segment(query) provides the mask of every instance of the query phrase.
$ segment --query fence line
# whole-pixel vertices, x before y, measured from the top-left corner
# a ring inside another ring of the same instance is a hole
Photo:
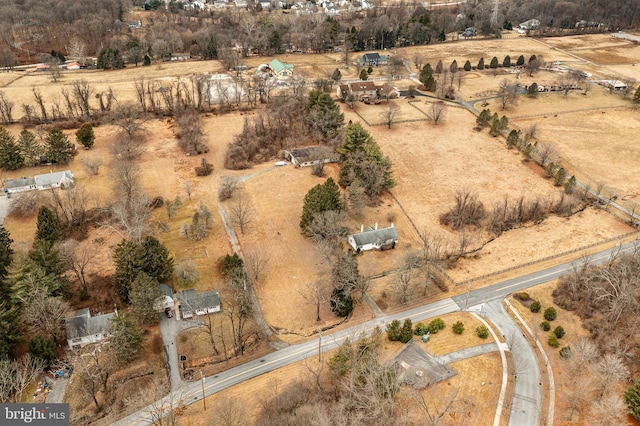
[[[579,251],[583,251],[597,246],[618,240],[622,240],[630,236],[639,234],[639,231],[632,231],[632,232],[619,236],[613,237],[587,245],[556,254],[532,261],[517,265],[501,270],[486,274],[459,282],[452,280],[455,285],[463,285],[467,284],[511,271],[517,269],[529,266],[571,254]]]
[[[564,111],[546,113],[526,115],[522,116],[514,116],[509,119],[514,120],[534,118],[539,117],[546,117],[552,115],[568,114],[572,113],[590,111],[597,111],[607,109],[627,108],[630,106],[626,104],[622,105],[607,106],[595,108],[586,108],[570,110],[562,110]]]

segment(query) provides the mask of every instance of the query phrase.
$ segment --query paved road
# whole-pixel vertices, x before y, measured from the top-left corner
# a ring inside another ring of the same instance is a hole
[[[494,324],[505,338],[509,347],[515,371],[514,375],[515,379],[514,392],[508,424],[512,426],[531,425],[539,425],[542,400],[542,384],[539,364],[533,349],[518,326],[505,311],[501,300],[494,300],[482,306],[481,314]]]
[[[457,311],[473,306],[501,300],[509,294],[555,279],[570,272],[573,265],[571,261],[514,279],[508,280],[464,294],[394,314],[386,315],[335,333],[322,337],[320,344],[322,352],[333,349],[342,343],[346,337],[370,332],[377,326],[383,327],[394,319],[402,320],[409,318],[415,322]],[[317,338],[301,344],[289,346],[269,354],[261,358],[226,371],[206,378],[205,394],[208,396],[249,379],[310,357],[317,356],[319,343]],[[162,405],[168,406],[173,402],[169,396],[138,411],[122,419],[114,424],[123,425],[150,424],[150,411]],[[186,403],[190,404],[201,400],[201,382],[192,382],[183,389]],[[590,256],[591,261],[596,264],[606,262],[615,249],[610,249]],[[633,242],[620,247],[619,252],[632,251]],[[517,426],[538,425],[537,421],[531,424],[529,420]]]
[[[477,356],[489,353],[498,351],[498,346],[495,342],[486,344],[474,346],[466,348],[460,350],[436,357],[437,361],[443,364],[449,364]]]

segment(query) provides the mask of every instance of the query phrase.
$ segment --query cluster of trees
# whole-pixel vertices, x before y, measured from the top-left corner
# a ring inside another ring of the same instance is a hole
[[[584,207],[586,201],[575,196],[563,194],[559,197],[548,200],[533,199],[528,201],[523,197],[511,201],[506,195],[502,202],[497,202],[491,211],[487,210],[482,202],[478,199],[477,195],[467,191],[461,191],[456,194],[454,205],[446,212],[440,215],[440,223],[456,230],[462,230],[472,227],[478,229],[484,229],[496,236],[529,222],[540,223],[551,214],[556,214],[562,216],[570,216]]]
[[[58,128],[51,129],[46,134],[42,134],[38,137],[27,129],[23,129],[16,140],[16,137],[3,127],[0,127],[0,168],[7,170],[15,170],[25,166],[33,166],[42,163],[42,157],[46,157],[45,162],[61,164],[68,164],[72,159],[74,155],[74,148],[68,137]]]
[[[312,90],[306,100],[304,96],[304,85],[293,90],[291,94],[283,95],[272,99],[267,109],[259,113],[252,120],[246,119],[242,131],[228,147],[225,160],[225,167],[232,169],[241,169],[250,167],[254,163],[267,160],[276,156],[280,150],[306,144],[310,141],[318,142],[328,146],[334,146],[340,138],[344,122],[344,117],[330,94],[319,90]]]

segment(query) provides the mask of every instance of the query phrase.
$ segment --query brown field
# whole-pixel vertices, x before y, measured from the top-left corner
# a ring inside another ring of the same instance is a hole
[[[186,202],[170,222],[163,208],[153,212],[149,226],[179,260],[192,257],[202,273],[199,289],[224,287],[215,263],[232,249],[218,215],[217,189],[222,175],[247,176],[242,193],[250,199],[256,215],[244,236],[236,229],[244,253],[257,249],[268,253],[271,260],[266,274],[255,287],[267,323],[282,331],[281,338],[292,343],[313,335],[319,326],[327,326],[338,322],[324,306],[317,324],[309,284],[319,281],[329,285],[330,264],[300,232],[298,224],[305,193],[324,179],[312,176],[309,169],[274,167],[271,161],[247,171],[228,171],[223,168],[225,150],[250,113],[235,112],[224,116],[208,115],[204,120],[210,152],[206,157],[216,167],[211,177],[195,178],[193,170],[200,158],[184,156],[177,146],[170,119],[149,121],[145,131],[147,149],[139,160],[142,184],[149,195],[172,199],[178,194]],[[415,227],[443,237],[454,248],[463,234],[441,227],[438,217],[450,207],[457,192],[465,189],[477,194],[488,209],[506,196],[548,199],[560,196],[560,191],[544,178],[539,168],[505,147],[504,140],[474,130],[475,117],[462,109],[450,107],[441,125],[435,126],[426,120],[394,124],[390,130],[385,125],[365,126],[394,164],[395,189],[376,206],[368,208],[362,220],[349,219],[348,227],[353,232],[366,225],[395,223],[401,238],[395,251],[367,253],[358,258],[361,271],[370,276],[399,266],[403,253],[420,247]],[[630,203],[637,199],[637,152],[632,142],[639,131],[634,110],[613,107],[627,103],[618,96],[596,88],[587,96],[572,92],[566,99],[559,94],[521,100],[519,105],[503,112],[523,128],[538,122],[538,141],[554,141],[565,161],[593,183],[602,181]],[[475,257],[461,261],[449,274],[456,280],[468,279],[627,233],[632,229],[600,210],[590,208],[570,218],[550,217],[541,224],[509,231],[483,248]],[[625,75],[636,70],[632,65],[640,53],[623,42],[613,41],[607,36],[591,36],[583,40],[555,39],[540,41],[528,38],[465,41],[391,51],[411,60],[413,52],[420,51],[433,66],[441,58],[446,64],[457,58],[460,67],[468,58],[474,66],[482,55],[487,62],[493,57],[543,54],[547,61],[562,61],[605,77],[613,70]],[[58,83],[51,83],[48,75],[16,72],[0,75],[1,91],[16,103],[14,117],[21,117],[20,104],[33,102],[31,88],[36,85],[49,103],[59,94],[60,88],[79,78],[88,79],[98,92],[112,87],[119,102],[134,100],[133,78],[168,78],[220,71],[222,67],[216,60],[133,68],[116,72],[86,71],[70,72]],[[96,204],[104,205],[115,198],[109,176],[110,150],[117,138],[115,128],[105,125],[96,128],[96,146],[88,151],[81,150],[70,166],[79,183],[90,191]],[[496,400],[500,385],[493,380],[501,362],[495,353],[458,363],[459,375],[435,387],[443,393],[458,388],[467,400],[472,413]],[[324,76],[341,64],[341,54],[322,55],[291,55],[278,58],[293,63],[303,77]],[[214,212],[214,225],[205,239],[194,244],[179,237],[179,226],[190,219],[199,200]],[[111,272],[110,250],[123,236],[114,228],[105,225],[89,232],[96,254],[95,271]],[[482,93],[496,89],[503,76],[470,71],[463,82],[460,93],[467,99],[479,99]],[[6,224],[19,249],[28,249],[35,229],[35,218],[8,217]],[[250,408],[256,410],[255,390],[268,388],[270,375],[266,375],[223,393],[233,398],[244,395]],[[384,309],[400,310],[392,294],[393,277],[385,277],[372,284],[372,298],[385,301]],[[463,336],[449,336],[450,327],[434,338],[433,346],[444,353],[450,345],[466,346],[474,320],[463,318],[469,325]],[[412,106],[398,99],[403,119],[422,119],[428,105],[420,98]],[[82,166],[82,157],[100,154],[105,162],[98,176],[87,175]],[[599,48],[608,51],[609,43],[615,43],[610,68],[587,62]],[[578,321],[561,311],[558,321],[567,329],[567,342],[579,335]],[[357,112],[378,125],[383,105],[357,105]],[[374,317],[366,304],[359,304],[344,328]],[[3,173],[3,178],[37,174],[68,167],[42,167]],[[304,367],[296,365],[275,373],[281,379],[304,374]],[[529,293],[550,304],[549,288],[540,286]],[[489,236],[473,232],[471,247],[480,247]],[[555,373],[562,375],[562,360],[550,352]],[[344,105],[345,120],[360,121],[359,116]],[[272,58],[249,58],[246,65],[253,67]],[[190,181],[194,193],[189,201],[183,186]],[[338,166],[327,166],[327,175],[337,177]],[[341,70],[344,78],[355,77],[356,69]],[[550,73],[540,72],[538,79],[553,79]],[[162,231],[158,222],[168,225],[169,232]],[[592,42],[593,52],[580,46]],[[16,133],[22,128],[14,124],[9,130]],[[490,100],[492,110],[502,111]],[[428,299],[419,298],[415,303],[425,303]],[[187,412],[199,413],[196,406]]]

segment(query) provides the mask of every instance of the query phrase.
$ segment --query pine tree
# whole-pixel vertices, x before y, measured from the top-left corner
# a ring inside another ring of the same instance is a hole
[[[21,153],[19,146],[16,142],[15,137],[3,127],[0,127],[0,168],[7,170],[15,170],[23,166],[24,158]]]
[[[342,201],[340,191],[338,186],[332,178],[328,178],[324,184],[319,184],[312,188],[306,195],[304,199],[303,210],[299,225],[302,231],[306,231],[307,227],[313,220],[314,214],[332,210],[339,211],[343,209]]]
[[[503,62],[503,66],[504,68],[508,68],[511,67],[511,58],[508,54],[504,59]]]
[[[482,58],[481,57],[478,63],[477,68],[479,70],[484,70],[485,66],[484,63],[484,59]]]
[[[158,281],[149,275],[143,272],[139,272],[136,278],[131,284],[129,295],[133,314],[141,324],[148,325],[154,324],[158,322],[158,313],[155,308],[158,300],[163,294],[158,285]]]
[[[37,335],[33,337],[29,343],[28,347],[28,351],[31,356],[36,359],[43,361],[46,368],[50,367],[54,364],[57,359],[57,355],[55,349],[56,346],[54,341],[52,339]]]
[[[26,129],[23,129],[20,134],[18,140],[18,144],[25,163],[30,166],[34,166],[39,164],[40,160],[40,156],[44,154],[44,148],[37,142],[35,134]]]
[[[525,61],[525,59],[523,55],[520,55],[517,60],[516,65],[519,66],[523,66]]]
[[[137,358],[143,348],[144,336],[144,332],[139,325],[135,318],[130,315],[122,313],[119,313],[112,317],[109,328],[109,336],[110,348],[114,354],[118,363],[125,364],[130,362]]]
[[[44,271],[44,274],[52,280],[56,287],[49,290],[52,295],[57,295],[64,291],[66,286],[66,280],[64,276],[66,269],[65,265],[61,258],[60,253],[53,245],[53,243],[47,240],[36,239],[33,244],[31,249],[28,254],[28,258],[31,260]]]
[[[640,104],[640,86],[639,86],[636,91],[633,98],[633,102],[637,104]]]
[[[45,206],[41,206],[38,211],[37,224],[36,239],[45,240],[52,244],[60,240],[62,236],[62,228],[60,222],[55,214],[50,209]]]
[[[628,387],[624,394],[624,400],[627,405],[629,411],[636,420],[640,421],[640,379],[634,379],[634,385]]]
[[[464,65],[463,67],[465,71],[471,71],[472,66],[471,65],[470,61],[468,60],[467,60]]]
[[[309,95],[308,101],[309,115],[312,125],[315,125],[325,137],[337,135],[344,125],[344,116],[339,107],[330,94],[320,90],[312,90]]]
[[[87,149],[91,148],[94,144],[95,140],[95,134],[92,125],[89,123],[83,123],[81,127],[76,131],[75,135],[78,143],[83,145]]]
[[[339,69],[337,68],[333,71],[331,79],[337,82],[341,80],[342,76],[342,75]]]
[[[161,282],[169,279],[173,272],[174,260],[170,255],[169,250],[158,240],[152,236],[147,236],[144,240],[142,244],[143,262],[141,266],[141,270],[158,281]]]
[[[411,319],[407,318],[403,323],[402,327],[400,331],[401,338],[400,339],[401,342],[406,343],[410,341],[413,337],[413,327]]]
[[[49,162],[61,164],[68,164],[71,160],[73,156],[73,147],[67,136],[58,128],[55,128],[50,130],[45,138],[46,146],[46,154]]]
[[[490,63],[490,67],[491,69],[495,69],[498,68],[498,64],[499,64],[497,57],[494,56],[491,61]]]
[[[13,242],[8,231],[3,225],[0,225],[0,281],[4,280],[7,275],[7,270],[12,261],[14,252],[11,246]],[[0,299],[2,299],[4,295],[0,291]]]
[[[368,74],[366,69],[362,69],[360,72],[359,77],[360,80],[365,81],[368,79]]]
[[[114,249],[112,255],[116,269],[115,273],[113,277],[113,281],[116,291],[123,302],[129,303],[129,293],[131,284],[135,279],[141,270],[141,266],[143,262],[144,254],[140,246],[131,240],[122,240]]]

